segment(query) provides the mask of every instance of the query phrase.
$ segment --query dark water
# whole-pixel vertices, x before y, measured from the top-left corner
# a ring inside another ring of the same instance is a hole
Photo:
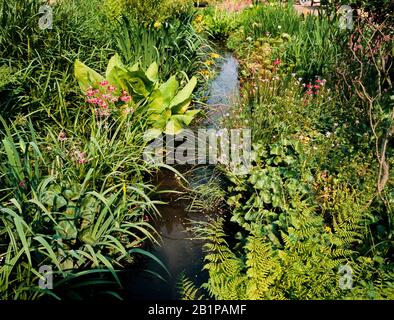
[[[179,298],[177,284],[182,272],[198,286],[207,280],[207,273],[202,270],[203,262],[202,241],[193,239],[193,234],[188,229],[191,220],[198,221],[206,221],[210,215],[216,214],[207,212],[193,213],[187,210],[190,200],[183,200],[182,196],[171,193],[162,194],[161,200],[167,203],[158,207],[161,217],[154,221],[154,225],[162,237],[161,245],[154,245],[151,252],[165,264],[170,274],[169,276],[156,262],[146,260],[144,268],[159,274],[167,281],[162,280],[148,272],[138,272],[128,275],[127,285],[128,299],[162,299],[169,300]],[[208,104],[207,117],[202,126],[208,128],[218,128],[221,119],[228,111],[239,95],[238,62],[229,52],[221,52],[223,58],[220,61],[217,75],[210,85]],[[163,170],[156,178],[156,183],[161,190],[185,191],[172,171]],[[184,174],[189,183],[189,187],[195,187],[202,183],[206,183],[212,176],[212,167],[207,166],[194,169],[194,174]],[[184,167],[180,172],[185,173]]]
[[[204,123],[204,127],[218,127],[220,124],[220,119],[228,113],[231,107],[238,102],[239,96],[238,61],[230,52],[222,51],[222,61],[219,72],[215,79],[211,82],[209,98],[207,102],[209,110],[206,111],[207,115],[207,119]]]

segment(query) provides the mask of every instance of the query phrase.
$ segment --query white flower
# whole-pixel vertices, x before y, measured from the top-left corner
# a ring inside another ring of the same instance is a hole
[[[327,138],[331,136],[332,133],[330,132],[326,132],[325,136],[327,137]]]
[[[279,24],[278,27],[278,29],[281,29],[282,28]]]

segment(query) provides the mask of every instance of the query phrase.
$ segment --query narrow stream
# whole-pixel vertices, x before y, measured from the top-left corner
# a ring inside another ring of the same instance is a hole
[[[187,210],[190,200],[184,200],[178,195],[171,193],[167,193],[160,198],[168,204],[158,207],[162,217],[153,223],[163,239],[161,245],[154,245],[151,252],[162,261],[170,272],[169,277],[155,261],[146,261],[144,268],[157,273],[164,277],[165,281],[147,272],[132,274],[127,279],[128,299],[144,299],[171,300],[179,298],[177,285],[180,275],[183,273],[197,285],[200,285],[207,280],[207,272],[202,270],[203,262],[202,241],[191,239],[193,235],[187,228],[191,220],[198,221],[206,221],[210,213],[204,212],[192,213]],[[221,118],[228,112],[230,107],[239,96],[238,62],[230,52],[221,51],[222,59],[219,60],[217,76],[211,82],[209,88],[209,97],[207,103],[208,107],[206,111],[207,117],[201,126],[207,128],[219,128]],[[183,191],[178,179],[170,171],[162,171],[156,178],[156,182],[160,190],[170,190]],[[212,168],[205,166],[196,169],[193,174],[187,174],[186,178],[192,188],[209,180],[212,174]],[[183,173],[183,168],[176,168]]]

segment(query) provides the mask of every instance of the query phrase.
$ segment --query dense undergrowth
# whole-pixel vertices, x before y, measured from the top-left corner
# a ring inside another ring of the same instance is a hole
[[[204,295],[185,278],[183,292],[185,299],[208,297],[219,299],[393,299],[393,182],[387,168],[393,164],[392,141],[393,116],[392,57],[393,25],[386,20],[381,21],[376,11],[361,11],[353,30],[340,30],[336,17],[300,17],[292,8],[272,4],[248,8],[240,12],[209,7],[196,23],[212,37],[223,40],[237,55],[241,64],[241,102],[223,124],[231,128],[251,128],[253,136],[253,167],[247,175],[234,175],[229,168],[224,170],[228,179],[227,196],[223,198],[231,208],[230,220],[239,231],[235,234],[228,234],[228,221],[224,219],[196,225],[198,236],[206,241],[205,269],[209,271],[209,280],[202,288]]]
[[[156,205],[161,202],[150,200],[155,191],[148,178],[158,169],[158,165],[145,163],[142,155],[147,142],[145,133],[148,129],[173,130],[192,121],[196,112],[186,113],[197,78],[204,79],[198,72],[211,70],[205,63],[211,49],[206,40],[196,34],[192,26],[193,13],[189,6],[170,6],[163,18],[137,15],[126,7],[116,18],[108,8],[118,9],[118,4],[107,1],[61,0],[52,5],[53,17],[52,28],[41,30],[39,26],[41,0],[29,0],[22,3],[18,1],[3,1],[0,5],[0,73],[1,136],[0,153],[0,299],[37,299],[46,294],[56,298],[88,298],[104,294],[116,297],[122,284],[117,272],[134,266],[140,255],[159,261],[145,249],[146,243],[158,241],[159,237],[150,222],[158,213]],[[38,287],[45,266],[51,266],[53,273],[53,290]],[[178,91],[189,83],[188,90]],[[159,105],[162,100],[169,104]]]
[[[158,241],[159,236],[149,221],[159,215],[154,198],[157,191],[149,179],[161,166],[174,171],[170,166],[149,164],[143,160],[147,134],[175,133],[190,125],[199,113],[193,106],[195,88],[202,91],[212,73],[217,56],[206,38],[224,42],[240,61],[241,100],[222,125],[230,128],[252,128],[253,165],[248,175],[234,175],[229,168],[221,167],[227,183],[219,188],[213,183],[200,187],[202,208],[225,206],[230,209],[221,219],[196,226],[197,237],[206,240],[205,269],[209,270],[209,281],[197,289],[190,280],[182,278],[181,292],[184,298],[243,299],[393,299],[393,183],[390,169],[393,165],[392,137],[393,127],[393,27],[391,18],[371,2],[357,1],[360,11],[352,30],[341,30],[332,7],[326,15],[301,17],[290,6],[249,1],[236,4],[232,1],[211,1],[208,8],[195,10],[192,1],[84,0],[57,0],[53,6],[52,29],[40,30],[39,23],[41,0],[8,0],[0,4],[0,299],[36,299],[44,297],[82,299],[106,294],[120,299],[121,271],[135,267],[142,255],[162,263],[149,252],[146,243]],[[39,288],[44,266],[53,267],[54,290]]]

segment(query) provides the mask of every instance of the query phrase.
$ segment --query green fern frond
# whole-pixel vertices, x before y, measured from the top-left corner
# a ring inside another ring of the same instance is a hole
[[[204,295],[200,293],[200,289],[196,287],[194,283],[189,279],[188,279],[184,273],[182,273],[179,279],[178,284],[178,288],[180,296],[182,300],[203,300],[205,299]]]

